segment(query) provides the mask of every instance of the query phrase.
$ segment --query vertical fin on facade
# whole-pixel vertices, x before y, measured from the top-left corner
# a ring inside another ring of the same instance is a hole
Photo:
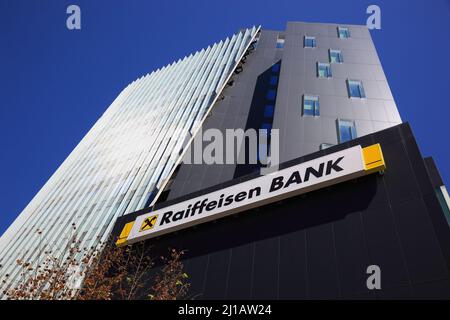
[[[37,243],[55,248],[55,255],[65,256],[64,249],[69,241],[72,222],[76,225],[81,246],[90,247],[107,239],[117,217],[143,208],[158,192],[157,186],[161,187],[177,164],[185,137],[190,130],[195,131],[200,125],[217,95],[218,90],[231,73],[231,68],[226,68],[230,61],[240,60],[240,53],[248,44],[257,29],[254,27],[187,56],[141,77],[127,86],[97,122],[0,239],[0,275],[9,274],[12,282],[21,274],[15,260],[35,261],[39,254]],[[0,293],[8,287],[9,283],[0,285]]]

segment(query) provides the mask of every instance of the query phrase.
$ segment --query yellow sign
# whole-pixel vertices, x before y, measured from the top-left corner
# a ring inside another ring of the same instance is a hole
[[[364,165],[366,173],[370,173],[380,171],[382,171],[386,169],[386,165],[384,159],[381,147],[379,143],[363,148],[362,149],[363,157],[364,161]]]
[[[149,217],[144,220],[140,228],[140,232],[145,231],[151,229],[155,226],[157,219],[158,215],[154,215]]]
[[[126,224],[125,225],[120,235],[119,236],[118,240],[116,241],[116,245],[121,245],[125,243],[128,236],[131,230],[134,223],[134,221],[133,221]]]

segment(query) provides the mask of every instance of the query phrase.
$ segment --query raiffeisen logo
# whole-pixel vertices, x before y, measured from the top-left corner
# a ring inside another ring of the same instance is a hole
[[[145,219],[141,226],[140,231],[140,232],[149,230],[153,228],[155,226],[157,221],[158,215],[154,215]]]
[[[352,179],[375,172],[385,170],[385,165],[380,145],[377,144],[364,148],[359,145],[302,163],[225,188],[168,206],[164,208],[138,216],[135,221],[125,225],[117,243],[119,245],[143,240],[236,213],[318,189],[323,187]],[[156,222],[158,215],[161,219]],[[147,226],[153,224],[151,228]],[[141,228],[145,225],[146,229]]]

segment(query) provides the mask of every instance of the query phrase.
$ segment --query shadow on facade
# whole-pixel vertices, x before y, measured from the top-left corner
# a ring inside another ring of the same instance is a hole
[[[236,247],[266,239],[280,236],[316,226],[343,219],[349,214],[363,211],[369,207],[381,181],[381,177],[374,175],[369,175],[352,181],[341,183],[337,185],[273,203],[259,208],[243,212],[224,218],[153,239],[147,240],[147,245],[152,247],[152,255],[157,256],[166,254],[168,247],[186,251],[185,259],[212,253]]]

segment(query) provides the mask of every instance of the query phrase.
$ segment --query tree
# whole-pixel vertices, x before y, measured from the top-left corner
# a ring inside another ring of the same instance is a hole
[[[185,253],[182,251],[178,251],[172,248],[169,258],[161,257],[165,263],[162,268],[162,272],[156,276],[155,284],[152,289],[154,293],[149,296],[153,300],[173,300],[182,299],[186,297],[190,285],[187,280],[189,276],[184,271],[184,267],[180,257]]]
[[[111,241],[101,242],[95,247],[87,248],[81,248],[81,242],[74,234],[63,254],[57,254],[56,251],[47,250],[34,261],[28,261],[16,260],[20,270],[20,278],[14,283],[10,281],[9,275],[5,275],[2,283],[10,287],[2,293],[9,299],[20,300],[42,299],[47,300],[100,300],[121,299],[126,300],[146,298],[156,300],[172,300],[186,298],[189,289],[188,276],[184,271],[184,266],[181,259],[185,252],[170,248],[168,257],[162,257],[162,266],[159,271],[156,271],[154,260],[151,256],[151,251],[144,242],[133,245],[116,248]],[[75,233],[76,228],[73,223],[72,227]]]

